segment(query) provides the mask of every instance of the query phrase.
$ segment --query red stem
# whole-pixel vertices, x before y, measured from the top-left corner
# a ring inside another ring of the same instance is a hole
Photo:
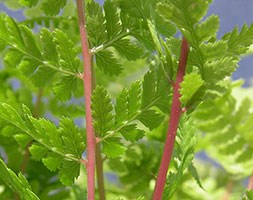
[[[86,166],[87,172],[87,190],[88,200],[94,200],[95,198],[95,138],[92,123],[91,101],[92,85],[91,61],[91,54],[90,54],[88,41],[87,34],[85,27],[85,16],[84,11],[83,0],[76,0],[77,5],[78,17],[81,41],[82,49],[82,54],[84,62],[84,67],[83,65],[84,71],[83,79],[84,89],[85,104],[86,112],[86,125],[87,147],[87,159],[88,161]]]
[[[248,183],[247,189],[249,190],[253,190],[253,176],[251,176]]]
[[[166,181],[166,177],[168,169],[172,155],[177,129],[178,127],[181,114],[181,110],[180,95],[179,91],[181,82],[183,81],[184,74],[185,74],[187,59],[189,51],[189,46],[185,38],[183,38],[181,46],[181,52],[176,81],[173,85],[173,96],[171,110],[169,123],[169,127],[167,133],[166,141],[165,142],[163,154],[157,179],[153,195],[153,200],[161,200],[164,188]]]

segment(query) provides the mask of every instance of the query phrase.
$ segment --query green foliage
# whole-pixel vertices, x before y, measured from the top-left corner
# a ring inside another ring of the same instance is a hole
[[[39,198],[32,192],[31,187],[25,178],[20,172],[18,176],[13,172],[13,171],[8,168],[7,167],[4,162],[0,158],[0,174],[1,180],[2,178],[14,192],[17,192],[21,199],[24,200],[30,199],[33,200],[39,200]]]
[[[109,74],[110,76],[114,75],[118,75],[120,74],[122,70],[121,66],[117,61],[117,60],[114,56],[112,52],[107,50],[105,50],[98,52],[96,55],[96,63],[99,68],[106,74]]]
[[[250,137],[252,136],[252,127],[251,123],[252,119],[252,114],[250,111],[251,106],[251,102],[249,99],[245,98],[238,106],[235,99],[231,94],[231,89],[226,92],[224,96],[214,101],[208,101],[202,104],[195,110],[194,115],[196,122],[197,120],[198,128],[208,134],[206,137],[206,142],[213,144],[205,147],[212,157],[218,161],[228,172],[233,174],[239,177],[245,175],[250,175],[253,171],[248,170],[248,166],[252,165],[252,159],[253,151]],[[237,168],[234,167],[236,161]]]
[[[244,25],[240,31],[237,27],[220,39],[216,37],[219,27],[219,18],[216,14],[205,17],[211,0],[149,0],[106,0],[102,6],[94,0],[87,0],[85,4],[85,17],[92,64],[92,111],[93,123],[96,140],[101,149],[105,177],[112,175],[118,178],[115,183],[105,178],[107,199],[151,199],[168,125],[181,48],[181,37],[173,37],[179,30],[189,43],[190,47],[185,76],[180,84],[180,99],[182,112],[171,163],[163,196],[164,199],[220,199],[224,194],[227,182],[233,182],[235,186],[233,190],[234,199],[251,199],[252,192],[248,191],[242,198],[244,189],[238,182],[252,175],[253,153],[252,98],[233,91],[245,91],[235,87],[237,83],[233,83],[228,79],[237,68],[242,55],[250,53],[249,49],[253,42],[253,25]],[[13,199],[16,191],[21,199],[64,200],[76,200],[86,196],[85,174],[79,166],[89,161],[82,158],[90,150],[86,148],[83,96],[83,81],[79,26],[74,2],[65,0],[19,0],[18,3],[11,0],[0,0],[13,8],[29,7],[22,11],[26,19],[20,23],[3,13],[0,14],[0,49],[4,67],[0,72],[0,179],[0,199]],[[194,158],[195,152],[203,150],[225,169],[214,168],[211,164]],[[26,164],[26,153],[31,152],[31,158]],[[234,96],[243,99],[237,101]],[[12,84],[17,80],[19,85]],[[80,174],[81,179],[75,182]]]
[[[129,141],[134,142],[142,138],[145,129],[140,129],[136,120],[140,122],[145,126],[151,130],[157,128],[162,122],[164,118],[163,114],[155,109],[155,106],[159,108],[157,103],[161,97],[156,95],[158,94],[156,90],[157,80],[156,73],[153,71],[147,73],[144,77],[142,86],[139,81],[134,83],[128,88],[123,89],[116,100],[116,104],[112,106],[112,101],[108,95],[107,91],[101,86],[97,86],[93,93],[92,99],[93,119],[94,120],[93,124],[97,135],[102,139],[103,147],[106,148],[105,152],[108,157],[116,157],[114,152],[118,152],[117,156],[124,153],[123,148],[119,141],[115,136],[122,135],[125,140]],[[150,98],[150,90],[153,92],[151,100]]]
[[[15,137],[19,142],[25,139],[26,143],[32,139],[36,141],[32,145],[29,149],[34,159],[38,160],[42,160],[45,166],[49,169],[53,171],[59,168],[59,177],[62,183],[66,185],[71,185],[79,174],[80,163],[81,155],[85,147],[83,143],[84,140],[81,135],[77,127],[73,123],[70,119],[66,118],[62,118],[58,129],[53,123],[45,119],[34,119],[31,115],[27,114],[27,108],[23,106],[23,112],[26,114],[22,115],[18,114],[14,108],[7,104],[1,102],[0,107],[1,113],[0,118],[6,126],[3,127],[5,130],[8,126],[9,131],[9,135],[14,135],[19,134],[19,137]],[[11,118],[8,116],[12,116]],[[29,136],[27,139],[27,135]]]
[[[106,23],[107,36],[109,40],[110,39],[117,35],[121,31],[121,27],[119,22],[120,20],[119,16],[117,12],[117,8],[115,4],[110,0],[106,0],[103,7],[105,7],[104,8]]]
[[[171,170],[167,178],[167,184],[165,187],[164,193],[163,195],[163,199],[169,199],[172,197],[176,190],[178,186],[182,181],[184,173],[188,168],[189,171],[195,179],[201,188],[202,187],[198,174],[192,162],[194,157],[195,152],[194,148],[196,145],[197,140],[197,136],[195,131],[193,127],[190,125],[192,124],[191,120],[187,119],[187,117],[183,116],[181,120],[181,125],[177,134],[176,142],[176,146],[174,150],[175,155],[174,157],[173,164],[174,170]]]
[[[124,194],[129,194],[130,198],[132,196],[134,197],[145,194],[150,194],[149,187],[150,181],[154,180],[154,173],[157,171],[159,163],[159,157],[161,156],[162,146],[159,142],[152,140],[147,140],[142,142],[134,144],[128,147],[127,152],[120,158],[109,159],[109,165],[110,169],[117,173],[119,176],[121,181],[128,189],[127,191],[123,188],[125,192]]]
[[[245,197],[244,195],[243,200],[252,200],[253,198],[253,191],[251,190],[252,191],[247,191]]]
[[[68,37],[66,34],[59,30],[56,30],[52,33],[45,29],[42,29],[40,35],[42,46],[40,51],[38,43],[30,29],[22,25],[18,26],[14,20],[3,14],[0,16],[1,30],[0,35],[6,46],[9,46],[12,51],[19,55],[18,59],[12,60],[13,54],[7,54],[5,60],[10,61],[13,66],[19,66],[24,75],[28,76],[35,86],[39,87],[43,87],[50,82],[51,82],[57,73],[65,74],[58,83],[55,83],[54,91],[61,100],[67,100],[71,98],[71,94],[75,91],[78,78],[78,70],[80,63],[78,56],[78,52],[72,41]]]
[[[66,4],[67,1],[65,0],[50,0],[52,1],[47,0],[43,0],[42,3],[41,8],[46,15],[56,15],[60,12],[61,8],[63,8]],[[32,7],[37,5],[38,4],[38,0],[19,0],[19,3],[24,6]]]
[[[111,100],[107,93],[107,92],[103,87],[97,86],[93,93],[92,100],[92,108],[93,112],[92,115],[95,120],[94,123],[94,128],[96,132],[96,136],[97,135],[100,137],[102,137],[108,134],[108,132],[113,126],[113,120],[112,109],[113,109],[112,105],[110,101]]]
[[[252,38],[253,28],[253,24],[249,27],[245,24],[242,28],[240,32],[238,32],[238,27],[235,28],[232,32],[225,35],[224,34],[223,40],[224,40],[228,41],[228,50],[233,54],[238,55],[246,53],[247,50],[252,43],[253,37]]]
[[[183,105],[184,106],[186,106],[192,103],[189,102],[194,101],[192,102],[196,101],[197,98],[200,98],[196,95],[199,90],[200,90],[204,83],[199,74],[193,73],[189,73],[191,74],[187,74],[184,78],[184,80],[181,85],[181,89],[180,91],[182,96],[181,96],[180,100]]]

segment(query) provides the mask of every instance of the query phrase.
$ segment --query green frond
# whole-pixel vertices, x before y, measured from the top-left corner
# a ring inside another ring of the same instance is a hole
[[[9,46],[7,53],[5,57],[5,61],[9,66],[14,67],[18,66],[25,76],[27,76],[36,87],[45,87],[45,85],[53,83],[54,87],[53,87],[56,94],[62,100],[67,100],[71,98],[72,94],[76,89],[76,84],[79,72],[78,71],[80,64],[80,60],[78,56],[79,53],[73,42],[70,39],[63,31],[57,30],[53,31],[52,33],[46,29],[42,29],[40,32],[40,40],[35,39],[32,31],[27,27],[23,25],[19,25],[11,18],[1,13],[0,19],[0,23],[2,26],[0,29],[1,42],[2,40],[5,45]],[[57,84],[55,83],[54,78],[57,73],[64,75]]]
[[[14,192],[18,193],[19,197],[23,200],[28,200],[26,199],[35,200],[39,200],[39,199],[32,191],[31,187],[25,177],[20,173],[19,172],[18,176],[10,169],[6,166],[4,162],[0,158],[0,177],[13,191]]]
[[[75,178],[79,175],[80,161],[83,152],[85,148],[84,142],[85,142],[79,130],[70,119],[64,117],[60,120],[60,124],[59,128],[57,127],[51,122],[43,118],[37,119],[28,114],[20,115],[14,108],[9,105],[5,103],[0,103],[0,119],[2,120],[15,130],[16,130],[13,134],[24,134],[29,136],[27,143],[31,138],[36,141],[34,142],[29,149],[32,155],[35,160],[42,160],[43,164],[49,169],[53,171],[60,170],[60,179],[63,184],[69,185],[73,184]],[[73,165],[76,167],[72,169]],[[7,117],[8,115],[13,117]],[[26,107],[23,108],[27,109]]]
[[[225,34],[222,39],[228,42],[228,51],[235,55],[240,55],[244,54],[253,43],[253,24],[251,24],[248,28],[248,25],[244,24],[244,25],[239,33],[238,27],[234,28],[232,32]]]

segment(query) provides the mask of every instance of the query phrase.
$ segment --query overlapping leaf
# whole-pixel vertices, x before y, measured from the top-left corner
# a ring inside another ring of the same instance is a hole
[[[192,101],[196,101],[196,99],[192,99],[199,89],[203,86],[204,81],[201,79],[200,75],[195,73],[193,73],[185,75],[184,80],[181,85],[181,89],[180,92],[182,96],[181,96],[180,100],[184,107],[185,106],[190,104],[188,103],[192,100]]]
[[[87,10],[87,29],[89,37],[93,47],[91,51],[96,54],[96,63],[99,68],[106,74],[112,76],[120,74],[122,70],[121,66],[115,57],[113,49],[108,49],[108,47],[113,47],[118,53],[124,57],[129,60],[135,60],[141,58],[143,54],[142,48],[138,45],[136,43],[129,35],[131,35],[131,30],[125,27],[125,23],[122,22],[123,18],[120,19],[119,12],[114,3],[110,0],[106,0],[103,6],[104,12],[98,3],[92,2],[88,3],[86,10]]]
[[[249,26],[245,24],[242,28],[240,32],[239,31],[237,26],[232,32],[231,32],[224,35],[223,40],[227,41],[228,43],[228,50],[232,53],[236,55],[240,55],[246,53],[246,52],[249,47],[253,42],[253,24],[252,24],[248,27]]]
[[[244,175],[248,175],[252,172],[247,168],[252,165],[252,161],[253,149],[251,143],[252,141],[248,138],[252,137],[253,129],[251,121],[253,118],[252,114],[250,111],[251,106],[251,102],[247,99],[241,102],[241,106],[236,109],[236,103],[235,98],[231,96],[230,91],[227,91],[225,95],[214,101],[209,101],[204,103],[198,107],[194,113],[194,117],[197,122],[199,129],[207,134],[206,139],[214,145],[208,145],[207,150],[210,154],[212,156],[220,162],[227,171],[234,174],[239,176]],[[235,160],[237,163],[237,167],[236,171],[233,167]]]
[[[57,15],[60,11],[66,4],[67,1],[65,0],[43,0],[41,8],[46,15],[51,15],[49,16]],[[38,0],[19,0],[19,3],[24,6],[31,7],[36,6],[38,4]]]
[[[31,30],[25,26],[18,26],[14,20],[1,13],[0,20],[1,27],[0,30],[1,41],[3,41],[5,45],[10,47],[9,51],[6,55],[5,60],[12,67],[18,66],[25,75],[29,77],[34,84],[39,87],[43,87],[47,84],[54,83],[54,74],[59,73],[65,75],[56,85],[54,90],[57,96],[61,96],[61,100],[67,100],[71,98],[71,95],[76,89],[75,85],[77,81],[77,77],[80,60],[78,57],[78,52],[73,43],[66,34],[59,30],[56,30],[52,33],[45,29],[41,29],[40,36],[42,46],[41,49],[39,43],[35,38]]]
[[[22,200],[28,200],[26,199],[35,200],[39,200],[39,199],[32,191],[31,187],[28,182],[25,178],[20,172],[18,175],[18,176],[10,169],[6,166],[4,162],[0,158],[0,177],[13,191],[14,192],[18,193],[18,194]]]
[[[184,172],[188,169],[200,187],[202,187],[198,174],[192,162],[195,153],[194,150],[197,140],[197,135],[196,135],[194,127],[192,125],[192,121],[186,118],[188,117],[184,116],[181,120],[181,124],[178,131],[176,139],[176,146],[174,150],[175,154],[173,162],[173,167],[174,165],[175,170],[170,172],[167,179],[167,183],[168,183],[165,187],[163,197],[165,199],[169,199],[172,197],[176,190],[178,186],[182,180]]]
[[[0,103],[0,112],[1,110],[0,118],[3,122],[13,129],[12,134],[18,134],[19,137],[15,137],[19,142],[23,141],[27,143],[31,138],[35,141],[29,149],[34,159],[38,160],[42,160],[45,166],[52,171],[59,170],[59,178],[63,184],[68,185],[72,184],[79,174],[80,163],[81,155],[85,148],[84,143],[84,139],[81,134],[79,130],[70,119],[66,118],[61,118],[59,129],[51,122],[47,120],[42,118],[38,119],[33,118],[30,114],[27,114],[27,109],[25,106],[23,115],[18,114],[16,110],[9,105],[5,103]],[[11,118],[8,116],[12,116]]]
[[[157,128],[162,122],[165,116],[154,107],[160,107],[162,102],[159,99],[166,96],[160,94],[157,90],[157,79],[155,71],[151,71],[145,75],[144,80],[142,84],[138,81],[132,84],[130,88],[123,89],[117,98],[115,106],[112,105],[112,101],[109,97],[105,89],[101,86],[97,86],[93,94],[92,101],[93,115],[94,125],[97,135],[102,138],[102,142],[105,146],[107,148],[106,152],[107,156],[115,157],[117,155],[109,150],[108,142],[113,146],[113,140],[120,142],[113,137],[117,137],[119,133],[124,137],[125,140],[129,141],[134,142],[142,138],[144,134],[144,130],[140,129],[138,126],[137,120],[145,126],[151,130]],[[114,144],[115,148],[118,148],[118,153],[124,153],[122,145],[118,145]],[[170,102],[165,102],[168,104]],[[115,110],[115,115],[113,114]]]

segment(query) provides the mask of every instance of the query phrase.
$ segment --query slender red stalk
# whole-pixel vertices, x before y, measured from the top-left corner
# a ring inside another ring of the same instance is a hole
[[[94,200],[95,198],[95,139],[94,132],[92,124],[91,100],[92,87],[92,83],[91,60],[91,55],[90,53],[88,41],[87,34],[85,27],[85,16],[84,11],[83,0],[76,0],[77,5],[78,17],[81,41],[82,49],[82,54],[84,62],[84,73],[83,77],[84,91],[85,102],[86,114],[86,124],[87,146],[87,159],[88,161],[86,166],[87,172],[87,190],[88,200]]]
[[[182,112],[180,100],[180,92],[179,94],[180,85],[183,80],[186,68],[188,54],[189,52],[189,46],[185,38],[183,38],[181,46],[181,52],[177,75],[175,83],[173,85],[173,94],[171,110],[169,124],[169,126],[165,143],[164,148],[163,154],[157,179],[153,195],[153,200],[161,200],[164,188],[166,181],[166,177],[168,169],[172,155],[177,130],[180,118]]]
[[[253,190],[253,176],[251,176],[248,183],[247,189],[249,190]]]

